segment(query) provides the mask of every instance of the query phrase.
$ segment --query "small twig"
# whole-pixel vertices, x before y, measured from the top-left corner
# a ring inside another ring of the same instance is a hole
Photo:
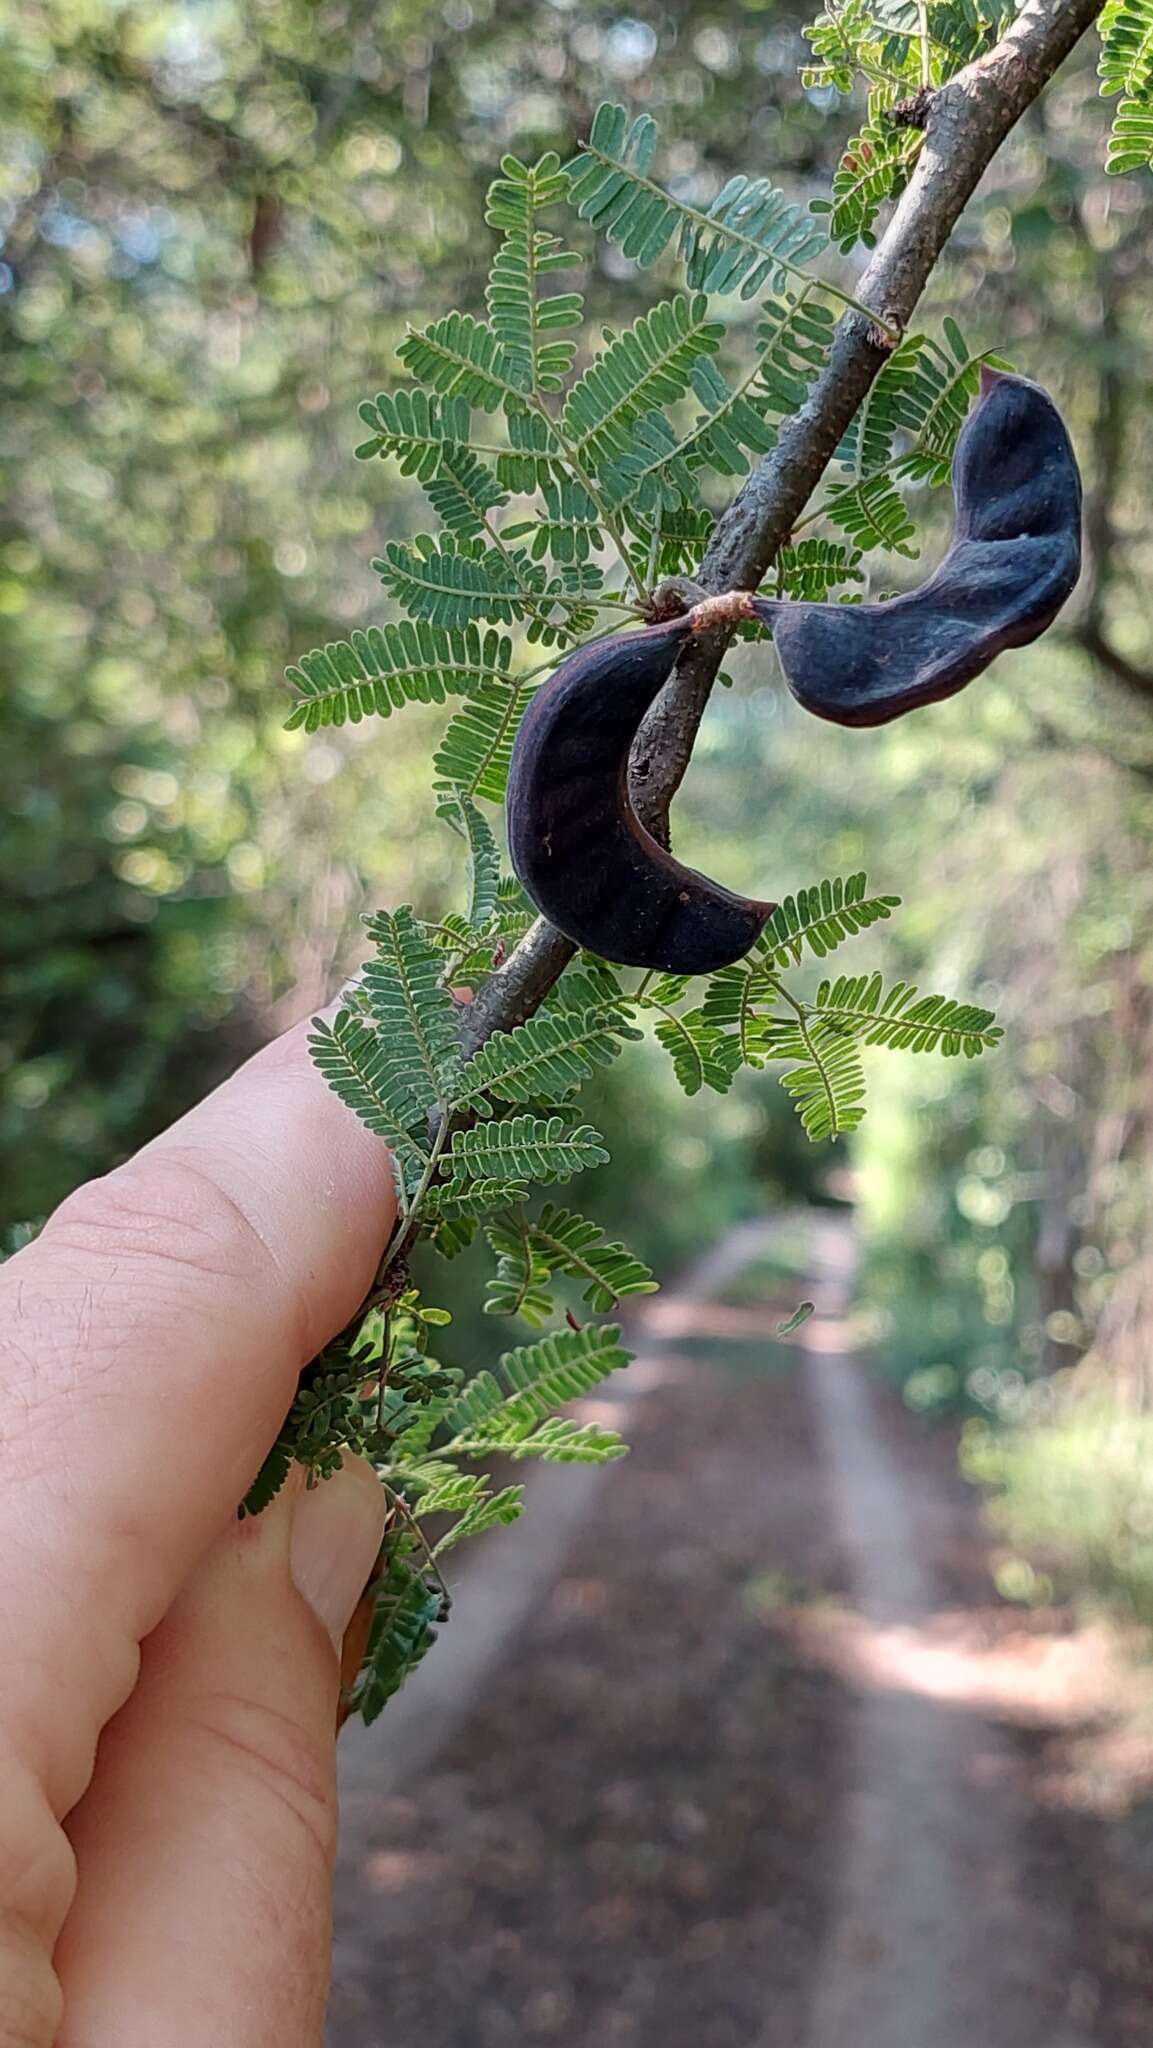
[[[921,130],[925,128],[933,99],[932,89],[926,84],[916,93],[907,97],[896,103],[886,112],[885,119],[891,127]]]
[[[384,1425],[384,1405],[388,1379],[389,1353],[391,1338],[391,1312],[384,1312],[382,1319],[382,1346],[380,1371],[378,1376],[376,1425],[378,1432],[382,1432]]]
[[[920,81],[922,92],[927,92],[931,83],[931,48],[928,7],[927,0],[917,0],[918,34],[920,69]]]
[[[1113,645],[1106,635],[1099,619],[1091,615],[1074,637],[1084,649],[1115,681],[1147,698],[1153,698],[1153,670],[1134,662]]]

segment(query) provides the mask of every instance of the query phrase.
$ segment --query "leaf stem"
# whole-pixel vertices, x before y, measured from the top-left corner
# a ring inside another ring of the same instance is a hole
[[[917,0],[918,35],[920,62],[920,84],[923,89],[928,89],[931,83],[931,57],[929,24],[927,0]]]
[[[391,1310],[383,1310],[382,1315],[382,1341],[381,1366],[378,1378],[376,1423],[377,1433],[383,1433],[384,1421],[384,1400],[387,1387],[390,1359],[389,1355],[391,1336]]]
[[[837,1136],[840,1129],[836,1097],[829,1080],[824,1060],[809,1028],[810,1007],[794,996],[781,981],[776,984],[779,995],[795,1013],[800,1037],[813,1067],[819,1075],[830,1118],[830,1135]]]
[[[548,659],[529,670],[522,672],[518,678],[518,686],[522,686],[541,674],[556,668],[558,664],[558,656],[555,649]],[[595,645],[620,631],[620,626],[613,625],[581,642],[581,649]],[[632,617],[638,617],[634,607],[628,607]]]
[[[615,545],[623,566],[633,582],[639,604],[646,604],[650,594],[642,576],[638,574],[621,525],[602,500],[592,476],[587,472],[573,446],[564,434],[555,416],[549,412],[542,399],[535,398],[533,407],[545,421],[556,440],[564,460],[597,509],[602,524]]]
[[[438,1103],[435,1113],[438,1119],[436,1132],[418,1184],[409,1204],[407,1218],[402,1229],[388,1249],[384,1271],[403,1256],[413,1241],[420,1221],[422,1207],[449,1137],[451,1121],[448,1105]]]
[[[450,1607],[452,1602],[451,1592],[438,1564],[433,1547],[403,1496],[382,1475],[378,1475],[389,1503],[400,1516],[421,1548],[428,1568],[435,1577],[446,1607]]]

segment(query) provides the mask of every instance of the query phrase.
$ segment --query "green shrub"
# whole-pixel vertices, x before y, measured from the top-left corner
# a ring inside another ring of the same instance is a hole
[[[1143,1621],[1153,1622],[1153,1416],[1126,1413],[1104,1393],[1089,1398],[1058,1400],[1050,1416],[1003,1429],[975,1419],[965,1427],[961,1463],[967,1477],[988,1492],[990,1517],[1020,1556],[998,1578],[1008,1597],[1027,1596],[1035,1578],[1012,1567],[1023,1562],[1041,1567],[1051,1587],[1126,1610]]]

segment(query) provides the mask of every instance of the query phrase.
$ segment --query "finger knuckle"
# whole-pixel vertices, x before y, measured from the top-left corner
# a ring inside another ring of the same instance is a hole
[[[203,1697],[196,1712],[195,1731],[213,1755],[214,1764],[226,1780],[239,1778],[278,1814],[286,1825],[292,1847],[300,1852],[298,1860],[315,1863],[327,1873],[335,1852],[336,1824],[333,1751],[286,1708],[238,1694],[217,1692]]]
[[[267,1243],[241,1201],[195,1163],[177,1156],[135,1159],[103,1179],[88,1182],[68,1197],[47,1224],[45,1235],[58,1249],[70,1249],[87,1256],[163,1260],[166,1265],[251,1282],[254,1261],[275,1265]]]
[[[55,2039],[60,2015],[60,1992],[51,1961],[53,1947],[75,1890],[75,1859],[69,1843],[33,1773],[10,1756],[0,1771],[0,1812],[4,1813],[0,1836],[0,2048],[42,2048]]]

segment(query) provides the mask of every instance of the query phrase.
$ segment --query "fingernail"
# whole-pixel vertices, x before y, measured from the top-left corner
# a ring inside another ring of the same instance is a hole
[[[383,1534],[386,1502],[379,1481],[367,1462],[348,1457],[341,1472],[302,1493],[295,1508],[289,1558],[292,1579],[337,1648],[371,1571]]]

